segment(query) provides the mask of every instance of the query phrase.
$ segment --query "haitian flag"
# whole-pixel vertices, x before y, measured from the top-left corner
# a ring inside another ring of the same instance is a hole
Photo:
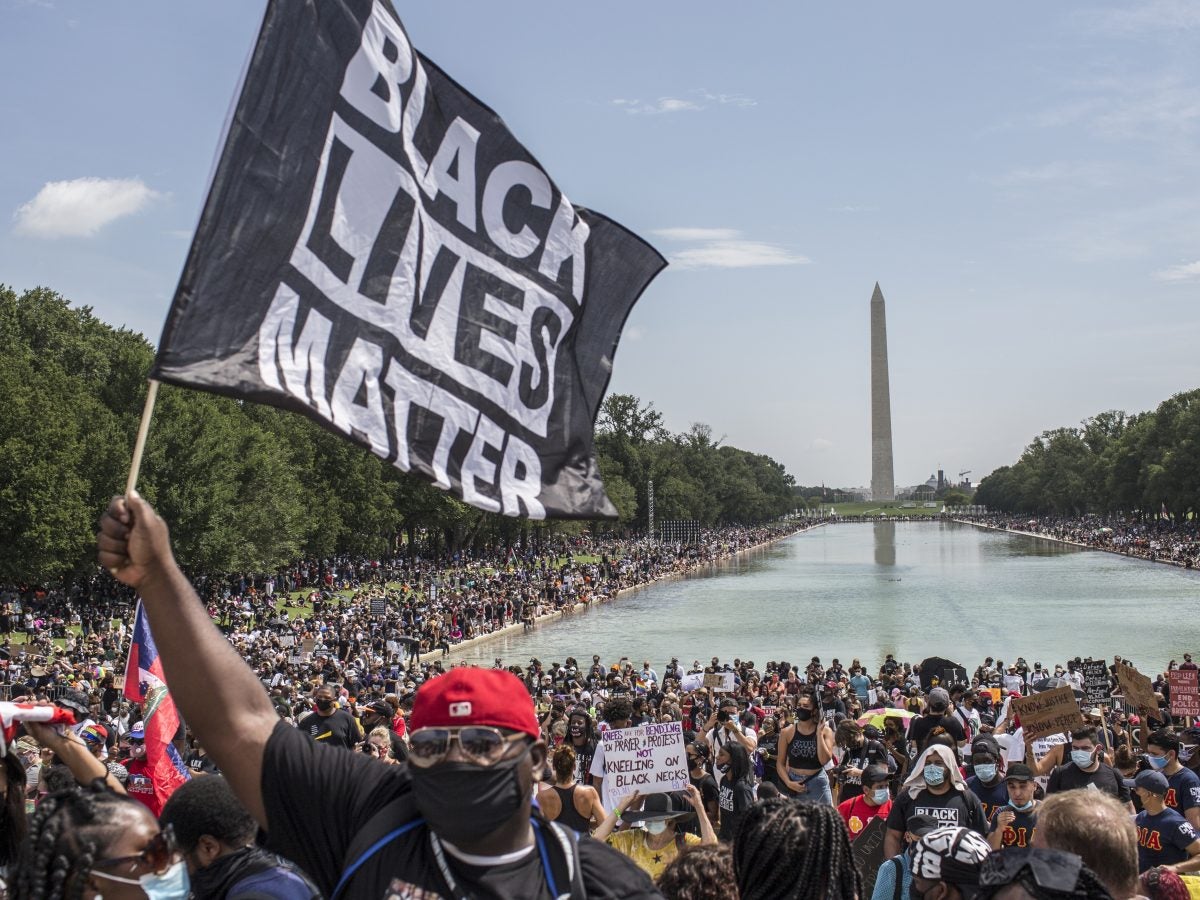
[[[156,804],[158,811],[175,790],[192,776],[172,742],[180,724],[179,714],[165,684],[162,666],[140,599],[137,607],[124,684],[124,697],[142,705],[147,769],[153,783],[155,804],[149,804],[153,812]]]
[[[417,474],[481,510],[532,518],[615,518],[617,513],[602,484],[593,443],[593,424],[608,384],[620,333],[635,301],[666,262],[656,250],[614,221],[573,203],[497,115],[414,48],[389,0],[270,0],[164,330],[150,378],[301,412],[406,472]],[[506,65],[503,47],[498,46],[494,66]]]

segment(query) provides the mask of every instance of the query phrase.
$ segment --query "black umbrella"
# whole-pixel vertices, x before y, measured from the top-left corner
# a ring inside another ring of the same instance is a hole
[[[1036,693],[1042,692],[1065,686],[1071,686],[1074,694],[1077,699],[1085,696],[1084,692],[1074,688],[1068,680],[1062,677],[1055,676],[1036,681],[1032,683],[1032,690]]]
[[[941,684],[943,680],[943,673],[947,670],[961,669],[960,664],[941,657],[931,657],[922,661],[919,665],[920,670],[919,674],[922,690],[928,692],[932,687],[932,679],[937,678]],[[949,686],[943,684],[944,688]]]

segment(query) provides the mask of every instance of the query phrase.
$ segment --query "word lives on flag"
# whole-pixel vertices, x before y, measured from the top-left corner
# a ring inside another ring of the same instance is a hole
[[[140,599],[137,605],[124,682],[124,696],[130,701],[141,704],[144,729],[145,758],[149,772],[149,781],[160,809],[174,791],[192,776],[173,742],[180,725],[180,716],[167,687],[161,661]],[[131,785],[135,778],[145,778],[144,774],[130,771]]]
[[[164,329],[152,377],[303,412],[408,472],[417,472],[478,508],[513,516],[614,517],[617,511],[604,492],[594,453],[591,430],[608,381],[621,328],[637,298],[666,261],[640,238],[595,212],[574,206],[496,114],[414,49],[394,10],[385,0],[326,3],[271,0],[246,72],[198,228]]]

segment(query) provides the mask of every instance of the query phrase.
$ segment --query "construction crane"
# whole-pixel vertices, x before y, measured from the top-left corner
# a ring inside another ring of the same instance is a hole
[[[961,484],[965,480],[965,476],[971,474],[972,470],[966,470],[958,473],[959,478]]]

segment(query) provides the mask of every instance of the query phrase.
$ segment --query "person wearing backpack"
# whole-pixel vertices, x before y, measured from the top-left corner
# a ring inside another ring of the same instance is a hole
[[[661,896],[644,873],[614,849],[543,819],[532,807],[534,785],[545,764],[546,750],[528,691],[518,677],[501,670],[457,668],[422,682],[409,717],[410,756],[407,765],[382,766],[367,756],[321,745],[279,719],[262,683],[216,627],[173,556],[166,524],[138,494],[114,498],[101,521],[97,559],[115,578],[140,594],[175,703],[200,742],[205,746],[245,808],[268,835],[268,848],[299,864],[330,900],[346,897],[420,896],[471,897],[480,900],[543,900]]]
[[[870,900],[910,900],[910,890],[912,882],[911,863],[914,848],[921,837],[939,827],[939,823],[932,816],[924,814],[916,814],[909,817],[906,823],[904,837],[905,850],[883,862],[878,871],[873,891]]]
[[[257,824],[240,803],[223,777],[215,775],[188,781],[175,791],[164,806],[159,822],[163,829],[170,828],[188,866],[192,895],[197,900],[319,900],[321,894],[314,884],[292,863],[254,845]]]

